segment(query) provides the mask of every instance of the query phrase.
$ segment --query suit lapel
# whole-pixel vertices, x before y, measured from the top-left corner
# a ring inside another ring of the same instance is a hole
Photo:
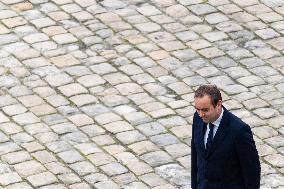
[[[221,145],[221,141],[222,142],[224,137],[225,137],[228,130],[228,112],[229,114],[228,110],[227,110],[223,107],[224,109],[223,116],[218,129],[214,137],[213,142],[211,148],[207,150],[206,156],[208,157],[215,151],[217,147]]]

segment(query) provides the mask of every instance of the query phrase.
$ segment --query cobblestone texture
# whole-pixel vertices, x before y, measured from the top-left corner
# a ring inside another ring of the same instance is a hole
[[[0,0],[0,153],[0,188],[11,189],[30,189],[34,188],[49,189],[117,189],[185,189],[190,188],[190,145],[192,117],[195,111],[193,105],[193,92],[199,84],[211,83],[220,86],[224,96],[224,105],[248,123],[252,128],[261,160],[262,170],[261,189],[284,189],[284,125],[283,121],[284,105],[284,0],[276,0],[102,0]]]

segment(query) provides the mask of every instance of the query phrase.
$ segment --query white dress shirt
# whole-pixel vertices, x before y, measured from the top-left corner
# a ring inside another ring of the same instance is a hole
[[[223,113],[223,109],[222,107],[222,111],[219,117],[213,122],[211,123],[214,124],[213,133],[213,139],[219,127],[220,123],[222,119]],[[206,147],[207,140],[209,133],[210,129],[209,126],[209,122],[206,127],[206,129],[204,137],[204,143],[206,149]]]

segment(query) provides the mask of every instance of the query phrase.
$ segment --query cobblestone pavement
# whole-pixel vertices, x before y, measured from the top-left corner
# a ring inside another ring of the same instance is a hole
[[[284,189],[284,183],[284,41],[284,0],[279,0],[94,0],[0,0],[0,129],[0,189],[29,189],[33,188],[48,189],[118,189],[190,189],[190,146],[192,115],[195,111],[193,104],[193,92],[198,85],[208,83],[217,84],[223,91],[225,106],[247,122],[252,128],[261,159],[262,169],[262,189]]]

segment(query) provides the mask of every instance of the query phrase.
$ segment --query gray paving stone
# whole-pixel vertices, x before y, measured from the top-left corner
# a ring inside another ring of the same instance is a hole
[[[155,122],[151,122],[151,123],[142,124],[137,126],[136,128],[140,130],[144,135],[149,136],[155,135],[163,133],[167,132],[166,131],[166,129],[160,124]]]
[[[226,22],[222,22],[216,25],[216,28],[224,32],[237,32],[243,30],[243,27],[240,25],[234,22],[230,21]]]
[[[272,29],[268,28],[268,29],[257,30],[255,33],[260,37],[263,39],[270,39],[275,37],[279,37],[280,35]]]
[[[202,36],[206,39],[211,42],[213,42],[221,40],[226,40],[224,39],[228,38],[228,35],[223,32],[217,31],[212,31],[214,32],[203,33]]]
[[[282,162],[283,162],[283,160],[284,156],[280,154],[272,154],[274,155],[269,155],[265,157],[265,160],[269,162],[271,164],[273,165],[271,166],[282,167],[284,166]]]
[[[203,15],[215,12],[217,11],[213,6],[206,4],[195,4],[197,5],[193,5],[189,6],[189,9],[194,13],[198,15]]]
[[[37,160],[43,164],[49,163],[52,162],[57,161],[56,157],[51,153],[47,151],[43,150],[45,151],[38,151],[32,154],[33,157]]]
[[[95,96],[87,94],[83,94],[81,95],[77,95],[70,98],[71,101],[79,107],[82,106],[90,104],[93,104],[98,102],[97,98]]]
[[[267,126],[262,126],[264,127],[259,127],[253,128],[253,132],[260,138],[263,139],[272,137],[277,136],[277,131],[272,128]]]
[[[124,116],[126,120],[130,122],[130,124],[135,125],[136,125],[149,122],[152,120],[150,116],[143,112],[134,112],[130,113]]]
[[[62,115],[67,116],[78,113],[79,109],[78,111],[77,107],[72,106],[68,105],[64,105],[66,106],[61,106],[56,109],[62,114]]]
[[[269,105],[268,104],[268,103],[258,98],[254,98],[256,99],[251,99],[243,102],[246,107],[250,110],[258,108],[263,108]]]
[[[108,181],[109,180],[105,181],[99,182],[95,184],[94,184],[96,188],[101,189],[105,188],[109,188],[118,189],[119,187],[117,184],[110,180]]]
[[[177,164],[167,164],[169,165],[165,165],[155,168],[155,170],[160,176],[166,180],[176,184],[179,186],[182,186],[190,184],[189,181],[190,174],[184,169],[179,165]]]
[[[37,117],[32,113],[28,112],[30,113],[25,113],[13,116],[13,120],[17,123],[21,125],[24,125],[36,123],[40,121],[38,117]]]
[[[70,165],[71,169],[72,169],[81,176],[83,176],[89,174],[94,173],[98,171],[95,166],[94,166],[90,163],[86,161],[82,161],[84,162],[73,163],[75,164]]]
[[[152,173],[148,173],[150,174],[146,174],[142,176],[140,176],[140,179],[152,187],[153,187],[166,184],[166,181],[157,175],[158,174]]]
[[[45,167],[36,161],[34,160],[30,160],[32,161],[28,161],[24,162],[14,165],[15,170],[19,173],[20,176],[24,176],[24,177],[40,173],[45,171],[46,169]]]
[[[107,164],[99,167],[109,176],[112,176],[122,174],[127,172],[128,171],[125,167],[118,163],[109,163],[111,164]]]
[[[68,84],[72,82],[74,80],[71,77],[66,74],[62,73],[63,74],[52,75],[48,75],[45,79],[51,86],[55,87]]]
[[[169,24],[165,24],[163,25],[166,30],[167,31],[171,33],[175,33],[185,31],[186,29],[185,25],[178,23],[167,23]]]
[[[17,100],[16,102],[16,99],[9,95],[4,95],[0,96],[0,105],[1,107],[9,105],[16,104]]]
[[[283,19],[282,16],[274,12],[271,12],[267,13],[259,14],[258,17],[266,23],[269,23],[282,20]]]
[[[174,144],[166,146],[165,145],[165,150],[174,158],[178,158],[183,156],[188,155],[191,153],[190,147],[185,144],[181,143],[176,143],[178,144]]]
[[[276,152],[272,147],[266,144],[262,144],[264,145],[259,145],[257,148],[259,152],[259,155],[262,156],[268,155],[272,154]]]
[[[127,132],[123,132],[116,134],[116,138],[124,144],[128,144],[144,140],[146,139],[146,137],[137,131],[125,131]]]
[[[61,85],[58,89],[65,95],[69,97],[70,96],[76,95],[79,94],[86,93],[88,92],[87,89],[80,85],[81,84],[76,83],[72,83],[67,85],[62,86]]]
[[[76,174],[72,173],[64,173],[60,175],[58,175],[59,180],[63,182],[63,183],[68,185],[80,182],[81,180]]]
[[[241,23],[243,23],[257,20],[258,19],[254,16],[246,12],[239,12],[232,14],[232,18],[237,21]]]
[[[144,22],[149,22],[149,19],[146,19],[148,18],[142,15],[132,15],[128,17],[126,17],[126,21],[129,23],[134,24],[144,23],[142,22],[146,23]]]
[[[98,182],[105,181],[107,180],[107,176],[103,174],[99,173],[95,173],[93,174],[92,174],[85,176],[85,179],[88,183],[93,184],[97,183]]]
[[[79,126],[90,125],[94,123],[93,119],[88,116],[84,114],[77,114],[73,115],[67,118],[77,126]]]
[[[184,125],[188,124],[187,123],[185,119],[184,119],[180,116],[170,116],[170,117],[159,119],[158,122],[162,124],[164,126],[168,128],[175,126]]]
[[[210,24],[216,24],[222,22],[228,21],[229,19],[228,17],[222,14],[218,13],[212,13],[214,14],[210,14],[205,16],[205,20]]]
[[[270,48],[260,48],[253,50],[253,54],[254,53],[261,58],[265,60],[266,59],[267,59],[278,56],[279,54],[280,56],[279,52],[276,51]]]
[[[212,46],[211,45],[209,42],[203,39],[199,39],[197,40],[188,42],[187,45],[193,49],[197,50],[202,49],[208,47]]]
[[[144,154],[144,153],[158,150],[158,147],[151,142],[149,141],[141,141],[143,142],[139,142],[129,145],[129,149],[130,147],[133,151],[139,155]]]
[[[248,89],[241,85],[235,84],[231,85],[222,86],[222,89],[227,93],[231,95],[234,94],[238,94],[243,92],[247,92],[248,90]]]
[[[54,175],[49,172],[45,172],[41,173],[27,177],[27,180],[35,187],[37,187],[49,184],[56,183],[58,181],[56,177]]]
[[[65,71],[69,74],[73,76],[82,76],[84,75],[91,74],[91,71],[85,66],[72,66],[65,69]]]
[[[143,162],[129,162],[131,163],[127,163],[126,167],[127,166],[129,170],[131,171],[136,175],[141,175],[152,172],[154,170],[149,165]]]
[[[181,32],[174,34],[176,35],[178,39],[183,40],[181,41],[186,42],[198,39],[199,37],[195,32],[191,31],[185,31]]]
[[[45,165],[50,172],[53,172],[51,173],[58,175],[56,174],[70,173],[71,171],[70,169],[66,167],[63,163],[57,162],[51,162],[53,163],[49,163]]]
[[[276,91],[274,87],[270,85],[262,85],[258,86],[255,86],[250,89],[256,94],[261,95],[259,94],[264,94],[270,92],[274,92]]]
[[[107,164],[113,162],[115,162],[114,158],[111,156],[103,152],[98,152],[100,153],[96,153],[88,155],[87,157],[95,166],[99,166]]]
[[[113,138],[107,135],[98,135],[100,136],[96,136],[91,139],[97,144],[101,146],[106,145],[114,144],[116,142],[112,139]]]
[[[188,50],[182,50],[174,51],[173,54],[175,56],[180,60],[184,62],[187,61],[188,61],[197,57],[198,57],[198,54],[194,51],[190,49],[186,49]]]
[[[18,188],[27,189],[32,189],[32,188],[29,184],[25,182],[20,182],[22,183],[17,183],[9,185],[5,188],[10,189],[14,189]]]
[[[206,78],[207,77],[217,76],[220,75],[220,71],[216,68],[212,66],[208,66],[210,67],[205,67],[195,71],[201,76]]]
[[[43,150],[45,149],[44,146],[39,143],[35,141],[27,143],[25,143],[21,144],[22,147],[29,152],[34,152],[39,150]]]
[[[69,186],[71,189],[90,189],[91,188],[88,184],[84,183],[75,183],[77,184],[73,184]]]
[[[229,51],[228,52],[228,53],[233,59],[238,60],[242,59],[243,58],[248,58],[253,56],[253,54],[248,51],[249,50],[243,49],[239,48],[241,49],[237,49]]]
[[[130,163],[136,163],[140,161],[135,157],[136,156],[132,153],[128,152],[121,152],[119,153],[118,153],[114,155],[117,160],[125,165],[129,164]]]
[[[209,47],[211,48],[206,48],[198,51],[199,53],[205,57],[210,59],[213,58],[221,56],[225,55],[224,54],[224,52],[219,49],[215,47]]]
[[[7,114],[11,116],[13,115],[22,114],[20,113],[25,113],[27,110],[25,107],[20,104],[14,104],[16,105],[12,105],[3,107],[3,111]]]
[[[186,7],[179,4],[175,5],[173,5],[167,8],[166,11],[167,14],[172,17],[177,18],[183,17],[188,15],[189,13],[188,9]]]
[[[164,42],[157,44],[167,51],[172,51],[176,50],[185,49],[185,47],[181,42],[177,41],[171,41],[167,42]]]
[[[142,189],[146,189],[150,188],[148,187],[142,182],[133,182],[123,187],[126,189],[133,189],[138,188]]]
[[[148,74],[137,74],[139,75],[135,75],[131,77],[131,78],[139,84],[145,84],[155,82],[154,78],[152,77]]]
[[[172,144],[178,143],[178,139],[174,136],[170,134],[159,134],[161,135],[156,135],[151,137],[150,139],[159,146],[164,146]]]
[[[191,86],[195,87],[193,86],[197,86],[200,85],[205,84],[207,83],[205,79],[203,77],[199,76],[191,76],[193,77],[188,77],[182,80],[188,85]]]
[[[151,58],[147,57],[143,57],[139,58],[135,58],[134,61],[136,64],[143,68],[147,68],[155,66],[156,64]]]
[[[1,174],[0,179],[1,186],[2,185],[7,185],[12,184],[23,180],[21,178],[16,172],[10,172],[12,173],[7,173]]]
[[[24,151],[18,151],[20,152],[15,152],[7,154],[2,156],[3,161],[8,162],[6,163],[13,164],[20,163],[26,161],[31,160],[32,157],[26,152]]]
[[[1,87],[10,88],[20,84],[17,78],[11,75],[3,75],[5,76],[0,76],[0,85]]]
[[[131,183],[135,181],[137,181],[137,179],[134,174],[130,173],[124,173],[126,174],[122,174],[117,176],[115,176],[111,178],[115,181],[114,182],[118,184],[119,186],[124,185]]]
[[[73,163],[84,160],[84,159],[77,151],[71,150],[69,151],[67,151],[59,153],[58,155],[64,162],[69,163]]]
[[[272,137],[265,140],[265,141],[273,147],[275,148],[280,147],[284,146],[283,145],[283,137],[281,136],[274,136],[276,137]]]
[[[282,185],[283,181],[281,179],[282,175],[281,177],[279,174],[272,174],[264,176],[263,180],[262,182],[269,187],[274,187],[272,186],[276,187],[280,185]]]
[[[263,29],[267,27],[268,26],[261,21],[252,21],[247,23],[246,22],[246,26],[250,29],[254,31],[257,30]]]
[[[260,118],[265,119],[277,116],[278,114],[279,116],[279,112],[273,109],[269,108],[260,108],[262,109],[258,109],[253,112],[256,113]]]
[[[12,172],[11,168],[8,164],[4,163],[2,163],[1,162],[0,167],[1,174],[5,173],[9,173]]]
[[[260,85],[265,84],[265,82],[262,78],[257,76],[252,75],[250,76],[242,77],[236,80],[247,87],[250,87]]]
[[[115,107],[114,110],[116,113],[122,116],[127,114],[129,113],[136,112],[137,110],[137,109],[131,106],[127,105],[122,105]]]
[[[89,155],[89,154],[102,152],[102,151],[98,146],[93,143],[80,143],[82,144],[78,144],[74,147],[76,148],[82,153],[85,155]]]
[[[28,134],[23,132],[22,133],[18,133],[14,135],[11,137],[15,143],[19,144],[24,143],[30,142],[34,140],[34,138]]]
[[[62,184],[53,184],[49,185],[40,187],[40,189],[50,189],[55,187],[59,189],[66,189],[66,187]]]
[[[51,142],[46,145],[49,150],[55,153],[66,151],[70,150],[72,149],[71,145],[68,144],[68,143],[61,141],[54,141],[56,142]]]
[[[73,145],[84,143],[88,142],[89,140],[88,136],[82,132],[80,131],[75,131],[75,132],[64,134],[66,135],[62,135],[61,139],[68,142],[69,143]]]

